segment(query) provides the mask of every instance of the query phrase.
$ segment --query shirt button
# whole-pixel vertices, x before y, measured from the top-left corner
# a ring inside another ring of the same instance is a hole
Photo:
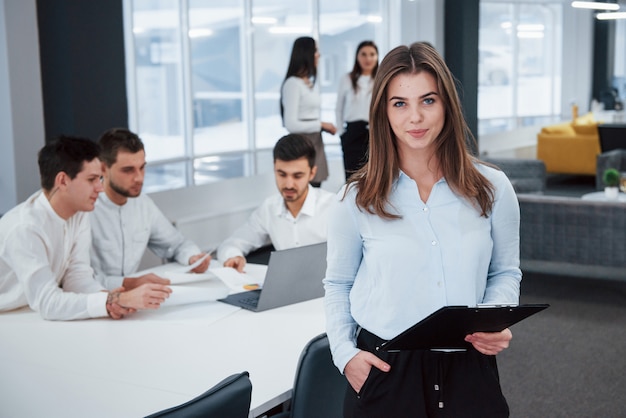
[[[428,207],[424,207],[423,210],[423,212],[427,212],[429,210]]]
[[[437,244],[437,241],[433,240],[432,242],[431,240],[431,245],[434,246],[438,245]]]
[[[438,287],[442,287],[442,282],[440,281],[438,281],[437,284]]]

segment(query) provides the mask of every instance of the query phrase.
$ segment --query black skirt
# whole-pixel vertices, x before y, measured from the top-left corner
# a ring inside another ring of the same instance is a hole
[[[369,141],[369,124],[365,121],[356,121],[346,123],[346,130],[341,136],[341,142],[346,180],[348,179],[350,175],[362,167],[367,162],[367,153]]]

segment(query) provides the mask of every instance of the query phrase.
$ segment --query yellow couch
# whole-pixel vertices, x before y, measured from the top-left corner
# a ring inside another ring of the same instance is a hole
[[[594,120],[593,115],[589,114],[576,118],[573,122],[569,122],[543,127],[537,135],[537,158],[545,163],[547,173],[581,174],[586,175],[596,175],[596,158],[600,151],[599,135],[597,127],[598,123]]]

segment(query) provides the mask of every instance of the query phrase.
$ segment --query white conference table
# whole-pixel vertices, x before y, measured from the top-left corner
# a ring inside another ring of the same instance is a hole
[[[39,315],[27,308],[0,314],[0,417],[140,417],[185,402],[202,393],[228,375],[248,371],[253,385],[250,417],[255,417],[290,398],[297,364],[301,351],[309,340],[324,331],[323,299],[319,298],[305,302],[257,313],[241,309],[219,302],[207,302],[167,307],[154,311],[143,311],[122,320],[99,319],[59,322],[42,320]]]

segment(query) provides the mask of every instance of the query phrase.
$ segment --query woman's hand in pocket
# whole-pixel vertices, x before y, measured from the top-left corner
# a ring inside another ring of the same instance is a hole
[[[366,351],[361,351],[351,359],[346,365],[344,370],[344,374],[353,389],[358,393],[360,392],[369,374],[372,367],[375,367],[384,372],[388,372],[391,366],[371,353]]]

